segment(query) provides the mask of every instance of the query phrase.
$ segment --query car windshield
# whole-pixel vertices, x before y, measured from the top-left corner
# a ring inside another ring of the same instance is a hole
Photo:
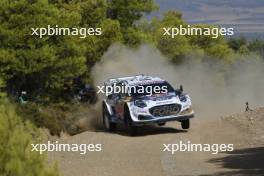
[[[174,92],[174,91],[173,87],[167,82],[165,81],[163,82],[147,84],[138,85],[130,88],[130,95],[133,97],[144,96],[148,95],[161,94],[165,94],[170,92]]]

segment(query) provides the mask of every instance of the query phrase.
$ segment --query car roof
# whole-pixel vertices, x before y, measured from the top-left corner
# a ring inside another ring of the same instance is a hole
[[[160,83],[165,82],[165,80],[160,78],[160,77],[149,76],[145,75],[134,75],[136,76],[121,77],[117,78],[113,78],[106,80],[108,81],[104,84],[111,85],[115,83],[125,83],[127,85],[132,86],[148,84]]]

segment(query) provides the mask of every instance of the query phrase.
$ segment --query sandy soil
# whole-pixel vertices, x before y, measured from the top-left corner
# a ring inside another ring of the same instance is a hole
[[[53,139],[63,143],[76,143],[78,144],[101,143],[103,147],[103,152],[89,152],[85,155],[81,155],[76,152],[49,152],[49,161],[57,161],[59,166],[60,172],[65,176],[161,176],[192,175],[233,175],[237,176],[256,175],[264,175],[264,131],[263,127],[264,123],[264,109],[259,109],[252,112],[242,114],[238,114],[228,117],[223,118],[205,119],[197,117],[191,121],[191,129],[187,131],[181,129],[179,123],[175,122],[168,123],[165,127],[144,127],[141,131],[138,136],[134,137],[127,136],[125,130],[120,127],[116,133],[107,133],[98,127],[74,136],[63,135],[60,139]],[[179,141],[195,143],[222,144],[234,144],[234,151],[220,153],[215,155],[210,152],[176,152],[173,156],[171,153],[163,151],[163,144],[175,143],[179,143]]]

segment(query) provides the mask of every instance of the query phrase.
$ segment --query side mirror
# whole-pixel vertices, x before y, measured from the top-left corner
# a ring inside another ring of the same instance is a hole
[[[178,95],[181,95],[183,92],[183,87],[184,86],[180,85],[179,89],[175,89],[175,93]]]
[[[181,84],[179,89],[182,94],[183,91],[183,86]]]

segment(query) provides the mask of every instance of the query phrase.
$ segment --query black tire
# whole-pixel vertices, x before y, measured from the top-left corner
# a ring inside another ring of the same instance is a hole
[[[132,136],[136,136],[138,133],[138,127],[133,125],[131,117],[129,111],[129,110],[126,106],[125,111],[125,124],[127,128],[128,132],[129,135]]]
[[[190,127],[190,119],[186,119],[188,120],[183,120],[181,121],[181,125],[182,129],[189,129]]]
[[[110,132],[112,132],[116,131],[116,123],[110,121],[110,116],[107,109],[105,104],[103,104],[103,114],[102,112],[103,120],[103,124],[106,130]]]
[[[165,126],[167,124],[164,122],[160,122],[162,123],[158,123],[158,126]]]

